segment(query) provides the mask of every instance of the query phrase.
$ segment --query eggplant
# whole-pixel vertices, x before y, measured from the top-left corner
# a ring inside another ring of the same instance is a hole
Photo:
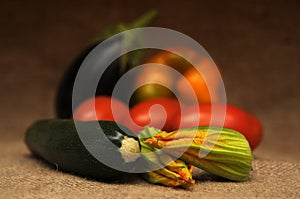
[[[72,98],[73,86],[79,69],[82,63],[86,57],[97,44],[97,43],[89,46],[80,54],[78,56],[65,73],[58,87],[55,102],[55,106],[56,116],[59,118],[72,118]],[[111,96],[114,87],[117,82],[121,76],[120,67],[120,58],[119,58],[109,65],[101,77],[98,84],[97,89],[95,95],[104,95]],[[82,93],[79,99],[75,102],[74,106],[76,107],[85,100],[89,98],[94,97],[88,94]],[[99,69],[104,66],[99,65],[91,69],[90,74],[86,74],[93,78],[98,78],[92,75]],[[111,49],[107,49],[108,51]]]
[[[107,67],[100,79],[94,96],[85,91],[84,84],[81,90],[79,99],[75,99],[72,105],[72,96],[74,83],[80,67],[87,56],[97,45],[106,39],[116,34],[129,29],[147,26],[153,19],[156,15],[156,10],[151,10],[140,17],[133,22],[128,24],[123,24],[123,23],[112,26],[104,30],[95,40],[96,41],[91,44],[78,55],[71,64],[65,73],[56,91],[55,104],[55,113],[57,118],[72,118],[72,107],[76,107],[85,100],[95,96],[102,95],[111,96],[114,88],[116,84],[126,69],[131,68],[136,64],[141,57],[141,52],[129,53],[120,57],[115,60],[108,66],[103,66],[100,62],[100,64],[89,69],[87,76],[92,79],[99,78],[96,74],[104,67]],[[109,40],[109,42],[105,44],[105,50],[98,55],[100,60],[112,56],[121,54],[126,38],[116,37],[116,39]]]

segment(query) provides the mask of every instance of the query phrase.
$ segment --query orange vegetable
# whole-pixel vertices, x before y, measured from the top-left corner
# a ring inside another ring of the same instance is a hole
[[[145,86],[138,89],[138,91],[133,96],[134,105],[135,104],[148,99],[156,97],[175,97],[171,92],[178,94],[182,102],[190,104],[203,103],[220,102],[219,88],[221,81],[217,67],[214,63],[207,55],[199,54],[193,50],[180,47],[169,48],[169,51],[161,51],[149,59],[146,63],[162,64],[178,71],[181,75],[175,77],[168,68],[158,67],[154,64],[147,67],[134,79],[135,86],[139,86],[145,83],[150,83],[146,86],[153,88],[150,93]],[[164,90],[156,88],[158,85],[165,86]],[[178,55],[171,52],[180,52],[181,56]]]
[[[176,83],[176,88],[181,96],[185,103],[207,103],[218,102],[220,101],[219,88],[221,82],[218,76],[218,72],[216,67],[213,62],[207,58],[201,59],[195,67],[191,68],[185,72],[183,77]],[[197,99],[197,101],[194,100]]]
[[[187,49],[180,47],[177,48],[170,48],[170,51],[162,51],[158,53],[154,56],[150,58],[147,62],[148,63],[156,63],[166,65],[171,67],[175,69],[181,73],[183,73],[188,69],[194,66],[189,62],[185,59],[189,59],[192,58],[196,56],[196,52],[193,51],[189,49]],[[177,55],[171,52],[174,50],[176,50],[182,53],[183,55],[183,57]]]

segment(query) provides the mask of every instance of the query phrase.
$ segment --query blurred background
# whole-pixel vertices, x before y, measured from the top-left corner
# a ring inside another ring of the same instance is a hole
[[[54,100],[56,90],[64,72],[79,53],[88,46],[91,42],[105,27],[120,22],[129,22],[152,8],[156,8],[159,14],[151,26],[169,28],[184,33],[199,42],[208,52],[220,69],[225,85],[228,103],[238,106],[254,114],[261,120],[264,130],[264,139],[254,153],[257,158],[300,162],[299,149],[298,144],[300,140],[299,125],[300,113],[300,94],[299,90],[300,80],[300,1],[295,0],[285,1],[276,0],[244,1],[216,1],[181,0],[165,1],[140,1],[136,0],[122,1],[110,0],[94,1],[71,1],[67,0],[57,1],[34,1],[9,0],[0,2],[0,75],[0,90],[1,94],[0,103],[1,116],[0,125],[0,143],[10,148],[10,143],[23,144],[23,136],[26,129],[34,120],[54,117]]]

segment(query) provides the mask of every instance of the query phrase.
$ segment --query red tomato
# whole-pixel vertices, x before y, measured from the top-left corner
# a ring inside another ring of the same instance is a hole
[[[154,127],[167,131],[171,131],[172,127],[173,119],[176,113],[180,112],[180,106],[179,102],[175,99],[167,98],[151,98],[153,99],[146,100],[139,103],[131,108],[130,111],[131,120],[128,119],[122,123],[134,132],[139,133],[146,125]]]
[[[248,141],[250,145],[251,149],[256,148],[260,142],[262,138],[262,127],[260,121],[254,116],[237,107],[231,105],[217,104],[201,104],[198,106],[190,106],[185,108],[182,112],[175,115],[173,128],[176,129],[181,128],[185,128],[197,126],[219,126],[232,129],[237,131],[243,134]]]
[[[102,96],[97,96],[94,98],[92,98],[85,101],[80,105],[76,109],[73,113],[73,119],[78,120],[84,121],[97,120],[105,120],[121,122],[123,117],[124,117],[125,113],[129,111],[125,104],[118,100],[110,97]]]

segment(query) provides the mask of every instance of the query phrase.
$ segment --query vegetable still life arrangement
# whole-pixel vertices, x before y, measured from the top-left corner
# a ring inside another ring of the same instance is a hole
[[[60,170],[82,176],[105,181],[114,180],[123,175],[135,173],[143,176],[150,183],[173,187],[189,188],[196,183],[193,177],[193,171],[195,167],[222,178],[232,181],[246,181],[252,168],[253,157],[252,152],[259,145],[262,138],[262,129],[260,121],[252,114],[236,106],[222,102],[219,91],[221,82],[212,68],[213,62],[205,56],[200,58],[193,50],[178,46],[171,46],[166,50],[160,50],[148,55],[145,50],[138,50],[122,55],[108,66],[101,77],[95,76],[95,71],[102,67],[100,63],[89,71],[86,75],[90,78],[100,78],[94,97],[83,93],[78,101],[72,101],[73,86],[78,72],[82,63],[88,54],[100,43],[115,34],[130,29],[148,26],[156,15],[156,11],[151,11],[129,24],[118,24],[107,29],[86,49],[74,61],[64,75],[58,88],[55,104],[57,118],[39,120],[30,125],[25,134],[25,142],[32,154],[55,166]],[[113,95],[114,87],[127,71],[129,71],[140,63],[147,63],[149,67],[145,67],[136,75],[131,78],[131,86],[137,88],[132,94],[128,104],[123,98],[117,98]],[[122,51],[123,46],[132,41],[132,37],[126,37],[121,40],[117,40],[107,46],[107,52],[98,57],[104,57],[113,51]],[[172,75],[162,68],[152,66],[152,64],[166,65],[181,74],[180,78]],[[193,66],[186,58],[199,61]],[[177,49],[183,56],[172,53],[172,49]],[[208,87],[206,79],[213,83]]]

